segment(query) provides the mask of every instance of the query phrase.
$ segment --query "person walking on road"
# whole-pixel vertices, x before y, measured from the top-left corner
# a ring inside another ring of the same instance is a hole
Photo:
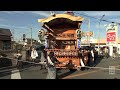
[[[47,57],[47,68],[48,66],[47,70],[48,68],[48,73],[46,79],[56,79],[57,77],[56,78],[57,74],[55,64],[58,63],[60,63],[56,58],[54,55],[54,52],[50,52],[48,56]]]
[[[46,65],[47,57],[46,59],[46,54],[47,52],[45,50],[45,46],[42,46],[41,50],[41,54],[40,57],[41,55],[40,61],[41,65],[41,69],[46,69],[47,66]]]
[[[88,66],[92,67],[94,64],[94,52],[92,47],[91,47],[88,54]]]

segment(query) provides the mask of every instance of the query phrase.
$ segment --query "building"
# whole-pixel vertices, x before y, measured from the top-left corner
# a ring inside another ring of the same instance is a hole
[[[32,38],[32,43],[31,43],[31,38],[26,38],[25,42],[21,41],[18,43],[27,47],[25,48],[31,47],[31,44],[32,44],[32,46],[36,46],[40,44],[37,40],[33,39]]]
[[[11,49],[11,37],[12,35],[10,29],[0,28],[0,50],[7,50]]]
[[[87,42],[87,39],[83,38],[82,40],[81,38],[81,44],[84,45],[89,45],[89,43],[96,44],[94,45],[98,46],[98,41],[101,47],[104,46],[109,46],[107,44],[107,40],[104,38],[99,40],[95,38],[91,38],[90,41]],[[120,38],[118,38],[118,46],[120,43]]]
[[[109,46],[112,46],[108,44],[107,39],[103,38],[105,39],[98,39],[100,40],[93,38],[91,38],[90,41],[86,41],[88,40],[84,38],[82,39],[81,40],[81,45],[83,46],[90,45],[90,43],[94,45],[95,45],[96,49],[98,46],[98,42],[99,44],[99,46],[102,47],[109,47],[110,50],[111,47]],[[112,53],[114,48],[119,55],[120,53],[120,38],[118,38],[117,41],[117,45],[115,46],[114,44],[112,47],[112,51],[111,49]],[[111,55],[112,57],[112,54]]]

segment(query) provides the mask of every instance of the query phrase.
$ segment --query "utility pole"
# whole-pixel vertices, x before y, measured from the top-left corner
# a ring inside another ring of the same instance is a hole
[[[119,37],[118,32],[118,24],[119,26],[118,21],[118,16],[116,19],[115,25],[116,23],[116,30],[115,28],[116,32],[116,41],[117,53],[119,53],[118,42],[119,38],[118,35]]]
[[[11,48],[14,49],[14,38],[15,32],[13,28],[12,35],[12,43]]]
[[[30,28],[31,32],[31,47],[32,45],[32,28]]]
[[[88,33],[89,31],[88,40],[89,42],[88,43],[90,47],[90,19],[88,19]]]
[[[117,52],[118,54],[118,23],[116,21],[116,42]]]
[[[87,35],[87,45],[91,46],[90,45],[90,19],[88,19],[87,22],[88,29],[87,33],[86,37]]]
[[[105,15],[101,15],[103,16],[101,17],[99,23],[98,36],[98,55],[100,55],[100,24],[102,20]]]
[[[13,42],[14,40],[14,28],[13,30]]]

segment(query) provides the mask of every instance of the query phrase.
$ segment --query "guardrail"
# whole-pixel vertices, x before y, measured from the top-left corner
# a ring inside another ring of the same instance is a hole
[[[0,50],[1,53],[7,53],[14,52],[14,50]]]

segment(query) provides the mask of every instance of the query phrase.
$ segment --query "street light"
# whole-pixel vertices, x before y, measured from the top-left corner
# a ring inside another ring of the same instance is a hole
[[[102,20],[105,15],[106,14],[102,15],[101,19],[100,19],[99,23],[98,36],[98,56],[100,53],[100,24]]]

